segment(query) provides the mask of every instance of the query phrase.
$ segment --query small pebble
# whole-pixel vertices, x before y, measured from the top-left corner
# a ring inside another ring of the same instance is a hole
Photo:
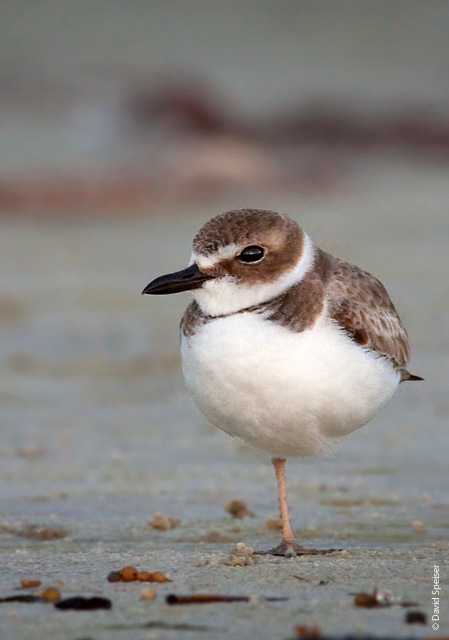
[[[143,582],[159,582],[157,583],[172,582],[162,572],[158,571],[151,573],[147,571],[140,571],[137,575],[137,580]]]
[[[374,594],[360,593],[355,596],[354,602],[355,606],[360,607],[370,608],[379,606],[378,600]]]
[[[253,548],[247,546],[243,543],[237,543],[236,547],[233,550],[224,563],[228,566],[251,566],[255,564],[258,557],[253,557],[254,552]]]
[[[61,599],[61,594],[60,592],[57,588],[53,587],[49,587],[42,593],[42,597],[46,602],[55,603],[60,601]]]
[[[108,574],[107,579],[110,582],[120,582],[121,580],[121,572],[119,571],[113,571]]]
[[[162,572],[158,571],[149,574],[150,578],[148,581],[151,582],[163,583],[168,582],[172,582],[172,580],[168,579]]]
[[[160,531],[164,531],[178,527],[182,521],[180,519],[162,515],[163,514],[154,514],[153,519],[148,522],[148,526],[156,530]]]
[[[41,586],[42,582],[40,580],[25,578],[24,577],[21,581],[21,587],[25,589],[38,587]]]
[[[132,566],[127,566],[122,569],[120,573],[121,577],[121,581],[126,582],[136,581],[137,579],[138,572],[136,568]]]
[[[254,514],[249,510],[246,502],[242,500],[234,499],[225,506],[225,510],[234,518],[240,519],[249,516],[254,516]]]
[[[412,523],[412,528],[415,533],[422,533],[426,531],[426,527],[423,522],[416,520]]]
[[[157,590],[152,587],[146,587],[141,590],[140,596],[140,600],[143,601],[153,601],[157,596]]]
[[[143,571],[138,571],[134,566],[128,566],[118,571],[110,572],[107,577],[109,582],[131,582],[135,581],[146,582],[159,582],[157,583],[172,582],[162,572],[158,571],[153,572]]]
[[[139,571],[137,575],[137,580],[141,582],[147,582],[151,581],[151,574],[147,571]]]

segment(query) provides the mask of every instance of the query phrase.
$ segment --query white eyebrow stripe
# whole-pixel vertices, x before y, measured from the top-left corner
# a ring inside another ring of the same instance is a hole
[[[210,255],[206,256],[193,252],[191,258],[190,264],[196,263],[200,269],[203,268],[209,268],[213,267],[218,263],[223,260],[228,259],[233,257],[239,253],[239,246],[233,243],[222,247]]]

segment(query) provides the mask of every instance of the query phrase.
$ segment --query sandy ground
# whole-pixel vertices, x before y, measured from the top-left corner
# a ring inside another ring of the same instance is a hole
[[[447,213],[447,171],[376,164],[361,170],[356,183],[331,199],[288,200],[275,195],[252,204],[282,209],[300,220],[319,245],[376,273],[387,285],[409,330],[414,352],[410,370],[425,377],[427,382],[404,385],[386,409],[366,428],[356,434],[329,460],[291,463],[288,468],[289,494],[296,534],[310,545],[344,547],[348,556],[276,560],[268,556],[253,566],[231,567],[223,564],[236,543],[242,541],[258,549],[274,545],[279,532],[267,530],[265,521],[276,516],[276,492],[271,464],[263,457],[205,424],[195,411],[182,384],[177,347],[178,321],[188,297],[142,298],[139,291],[156,275],[183,267],[188,257],[190,239],[202,222],[223,207],[172,212],[156,218],[108,221],[46,222],[3,221],[0,238],[1,412],[0,473],[0,596],[12,595],[24,577],[41,579],[44,586],[57,586],[64,595],[101,595],[113,601],[111,612],[59,612],[50,604],[1,604],[0,636],[13,639],[50,638],[135,639],[195,637],[289,638],[298,624],[318,625],[324,632],[432,636],[431,624],[405,626],[405,608],[356,609],[353,592],[386,589],[415,602],[430,616],[434,564],[440,565],[443,584],[447,584],[448,512],[447,485],[448,416],[447,251],[449,220]],[[165,604],[165,594],[197,592],[288,597],[287,601],[171,607]],[[163,570],[174,582],[157,586],[158,596],[154,602],[140,602],[141,583],[109,584],[107,573],[130,564],[150,571]],[[157,512],[182,519],[179,528],[157,533],[146,524]],[[255,516],[233,520],[223,508],[233,498],[245,499]],[[55,540],[42,540],[29,524],[66,533]],[[449,602],[443,591],[439,633],[448,632]],[[207,626],[202,632],[158,628],[158,623]],[[413,521],[423,522],[422,532],[414,532]]]

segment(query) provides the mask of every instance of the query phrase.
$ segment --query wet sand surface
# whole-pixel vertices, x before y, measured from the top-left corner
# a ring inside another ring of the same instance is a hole
[[[191,237],[205,220],[224,208],[220,203],[168,212],[158,216],[105,221],[87,215],[80,222],[3,220],[0,238],[1,413],[0,470],[1,597],[15,594],[22,578],[37,578],[46,586],[57,586],[64,597],[101,595],[113,601],[111,612],[59,612],[50,604],[1,604],[0,629],[4,638],[135,638],[140,639],[193,637],[288,638],[298,624],[317,625],[327,634],[431,635],[433,567],[438,564],[444,580],[448,546],[448,333],[447,245],[449,228],[447,170],[376,163],[361,169],[355,184],[331,197],[298,200],[279,195],[224,206],[265,206],[281,210],[300,220],[318,245],[376,274],[385,283],[408,328],[413,348],[411,371],[424,377],[426,382],[403,384],[396,396],[373,422],[352,437],[328,460],[289,463],[287,470],[294,531],[307,545],[344,548],[343,557],[263,558],[252,566],[227,566],[225,562],[236,543],[243,542],[257,549],[272,547],[280,534],[267,528],[264,521],[277,517],[275,479],[269,460],[205,423],[195,410],[183,385],[178,352],[178,322],[189,295],[156,298],[140,297],[140,291],[154,276],[183,267],[188,260]],[[427,626],[404,624],[405,608],[356,609],[353,593],[377,587],[416,602],[429,618]],[[156,586],[158,597],[152,602],[140,602],[141,583],[107,583],[107,573],[130,564],[147,571],[161,570],[174,582]],[[222,603],[180,607],[164,604],[167,593],[187,594],[196,592],[289,598],[282,602]],[[233,498],[244,499],[255,516],[237,520],[225,512],[225,505]],[[147,525],[156,512],[181,519],[179,527],[158,532]],[[442,597],[440,633],[447,633],[449,608]],[[205,626],[203,631],[161,628],[157,624]]]

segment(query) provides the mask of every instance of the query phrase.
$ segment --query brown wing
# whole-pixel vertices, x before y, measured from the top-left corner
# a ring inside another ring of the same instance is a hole
[[[326,290],[329,312],[331,316],[357,343],[391,359],[399,369],[403,369],[410,357],[410,351],[407,333],[385,288],[375,277],[357,267],[335,258],[331,277]]]

